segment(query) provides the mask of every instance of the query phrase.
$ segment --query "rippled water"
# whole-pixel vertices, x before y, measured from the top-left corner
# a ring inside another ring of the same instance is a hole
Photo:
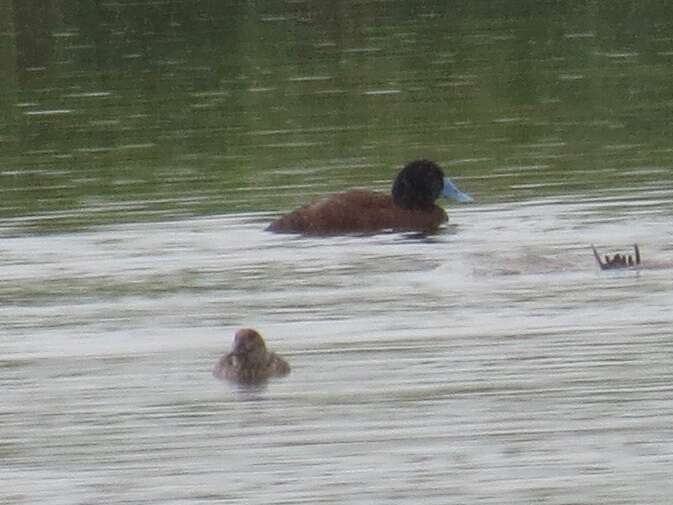
[[[0,504],[292,503],[545,504],[665,505],[673,494],[673,413],[671,311],[673,162],[670,71],[673,18],[653,2],[545,2],[343,1],[330,8],[304,1],[159,2],[153,1],[0,0],[0,321]],[[390,234],[315,239],[264,232],[271,218],[319,194],[355,186],[387,190],[398,166],[418,156],[436,159],[477,199],[473,206],[449,207],[450,224],[436,235]],[[292,374],[258,389],[239,388],[212,378],[211,369],[241,326],[253,326],[292,364]],[[604,254],[629,253],[637,242],[644,260],[640,269],[601,272],[591,254],[592,243]]]
[[[605,216],[606,209],[625,201],[601,196],[451,208],[452,226],[437,235],[425,238],[396,234],[318,239],[274,235],[263,231],[268,215],[247,214],[160,223],[103,227],[90,232],[7,238],[2,241],[2,309],[3,471],[4,503],[211,503],[410,503],[667,503],[673,490],[668,469],[673,461],[673,399],[670,330],[672,324],[670,188],[641,196],[639,227]],[[246,390],[213,379],[212,364],[229,346],[236,327],[254,325],[292,363],[293,374],[262,389]],[[640,270],[600,272],[587,245],[594,242],[607,252],[639,242],[645,262]]]

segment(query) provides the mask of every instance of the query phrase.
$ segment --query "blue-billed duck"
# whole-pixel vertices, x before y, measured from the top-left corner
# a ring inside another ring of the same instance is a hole
[[[393,184],[391,194],[359,189],[339,193],[318,199],[275,220],[268,226],[267,230],[282,233],[295,233],[307,235],[332,235],[356,233],[373,233],[383,231],[408,231],[431,232],[448,220],[446,212],[434,202],[441,196],[451,198],[462,203],[473,202],[473,197],[459,190],[435,162],[428,160],[417,160],[409,163],[399,172]]]

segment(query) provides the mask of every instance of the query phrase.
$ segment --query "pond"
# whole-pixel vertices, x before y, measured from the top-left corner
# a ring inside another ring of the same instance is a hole
[[[668,504],[673,493],[672,274],[673,154],[672,109],[673,15],[656,2],[476,2],[336,1],[327,6],[298,0],[276,2],[0,0],[0,92],[0,348],[2,504],[162,503],[420,503]],[[366,236],[307,237],[268,233],[264,228],[275,217],[320,195],[356,187],[387,191],[400,166],[413,158],[434,158],[476,201],[468,205],[447,204],[449,223],[436,234],[385,233]],[[260,388],[239,387],[212,378],[212,366],[229,348],[237,328],[258,328],[270,347],[291,362],[292,374]],[[600,271],[591,251],[631,254],[638,243],[644,261],[640,268]]]

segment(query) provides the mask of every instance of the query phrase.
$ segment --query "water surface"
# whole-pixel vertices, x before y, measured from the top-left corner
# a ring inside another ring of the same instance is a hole
[[[673,491],[670,476],[673,453],[671,226],[673,182],[670,116],[671,15],[649,2],[489,2],[336,2],[330,10],[305,2],[49,2],[0,0],[0,59],[3,69],[0,133],[0,408],[0,504],[184,503],[668,504]],[[275,215],[323,193],[353,186],[387,190],[399,165],[418,156],[437,159],[477,201],[472,206],[449,206],[450,224],[436,235],[392,234],[320,238],[270,234],[263,229]],[[292,365],[292,375],[256,390],[215,381],[210,370],[241,326],[255,326]],[[634,243],[641,245],[643,268],[601,273],[590,251],[593,243],[604,253],[629,252]]]

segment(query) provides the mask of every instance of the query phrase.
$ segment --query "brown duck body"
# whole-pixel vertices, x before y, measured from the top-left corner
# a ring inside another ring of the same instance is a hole
[[[406,209],[396,205],[391,195],[367,190],[351,190],[319,199],[277,219],[268,226],[267,230],[285,233],[300,233],[308,235],[327,235],[351,233],[371,233],[384,230],[399,231],[433,231],[448,220],[446,212],[434,204],[428,209]]]
[[[267,352],[264,361],[257,363],[251,363],[231,353],[224,356],[217,362],[213,371],[214,376],[218,378],[243,383],[252,383],[263,382],[273,377],[281,377],[290,374],[290,366],[284,359],[274,352]]]
[[[261,335],[254,330],[245,327],[236,333],[232,351],[219,359],[213,370],[213,375],[218,378],[245,384],[262,383],[273,377],[281,377],[290,373],[290,366],[284,359],[274,352],[268,351]]]

